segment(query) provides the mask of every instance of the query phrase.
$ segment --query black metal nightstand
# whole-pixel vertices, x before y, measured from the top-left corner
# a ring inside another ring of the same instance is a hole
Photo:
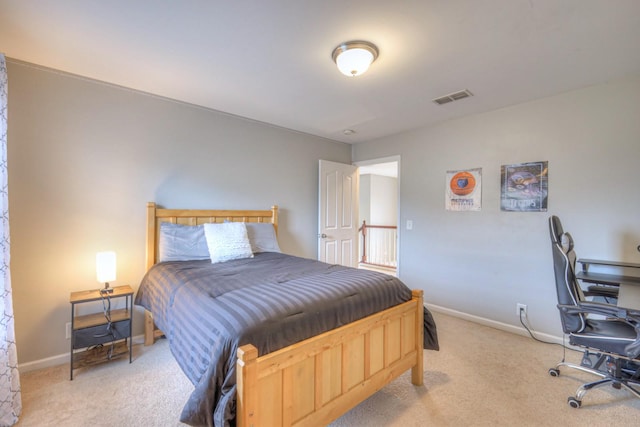
[[[129,353],[129,363],[132,363],[132,347],[133,291],[129,285],[113,287],[113,291],[108,293],[97,290],[73,292],[70,294],[71,312],[71,340],[70,363],[70,380],[73,380],[73,373],[74,369],[93,365],[120,357]],[[77,304],[103,301],[103,311],[90,314],[76,315]],[[125,298],[125,308],[111,310],[112,300]]]

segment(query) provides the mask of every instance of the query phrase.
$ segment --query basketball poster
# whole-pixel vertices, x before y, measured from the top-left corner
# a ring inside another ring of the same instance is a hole
[[[548,201],[548,161],[535,162],[506,165],[501,166],[501,211],[507,211],[532,212],[546,212]]]
[[[447,171],[446,176],[445,206],[446,210],[457,211],[481,211],[481,186],[482,168],[476,168],[474,169],[451,171]]]

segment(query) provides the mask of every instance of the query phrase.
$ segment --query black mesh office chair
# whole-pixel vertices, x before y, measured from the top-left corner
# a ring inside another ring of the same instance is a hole
[[[582,403],[582,398],[589,389],[611,383],[614,388],[624,387],[640,399],[640,359],[640,311],[621,308],[614,305],[593,301],[586,301],[575,274],[575,256],[571,235],[563,230],[560,220],[557,216],[550,216],[549,221],[558,304],[564,334],[568,334],[570,344],[582,348],[584,352],[581,364],[576,365],[563,360],[548,371],[551,376],[559,376],[560,367],[564,366],[597,375],[602,379],[580,386],[575,395],[568,398],[569,405],[578,409]],[[596,319],[588,317],[589,314],[600,315]]]

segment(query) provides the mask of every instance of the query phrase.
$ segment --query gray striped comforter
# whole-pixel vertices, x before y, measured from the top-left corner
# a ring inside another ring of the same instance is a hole
[[[236,349],[249,342],[257,347],[260,356],[411,299],[411,291],[395,277],[375,272],[344,267],[278,253],[259,253],[252,258],[213,264],[208,260],[160,263],[151,268],[141,282],[135,302],[153,313],[156,324],[167,336],[173,355],[195,388],[182,412],[181,421],[193,425],[213,425],[220,426],[234,424],[236,379],[235,374]],[[438,349],[435,325],[429,312],[425,308],[425,348]]]

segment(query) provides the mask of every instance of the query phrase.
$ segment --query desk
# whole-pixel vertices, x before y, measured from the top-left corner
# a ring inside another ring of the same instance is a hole
[[[640,264],[636,263],[621,262],[590,259],[579,259],[576,261],[582,265],[582,271],[576,273],[576,278],[584,282],[598,284],[603,284],[619,286],[619,292],[617,305],[621,307],[640,309],[640,276],[633,276],[616,274],[589,272],[589,266],[596,265],[610,267],[633,269],[640,269]]]

